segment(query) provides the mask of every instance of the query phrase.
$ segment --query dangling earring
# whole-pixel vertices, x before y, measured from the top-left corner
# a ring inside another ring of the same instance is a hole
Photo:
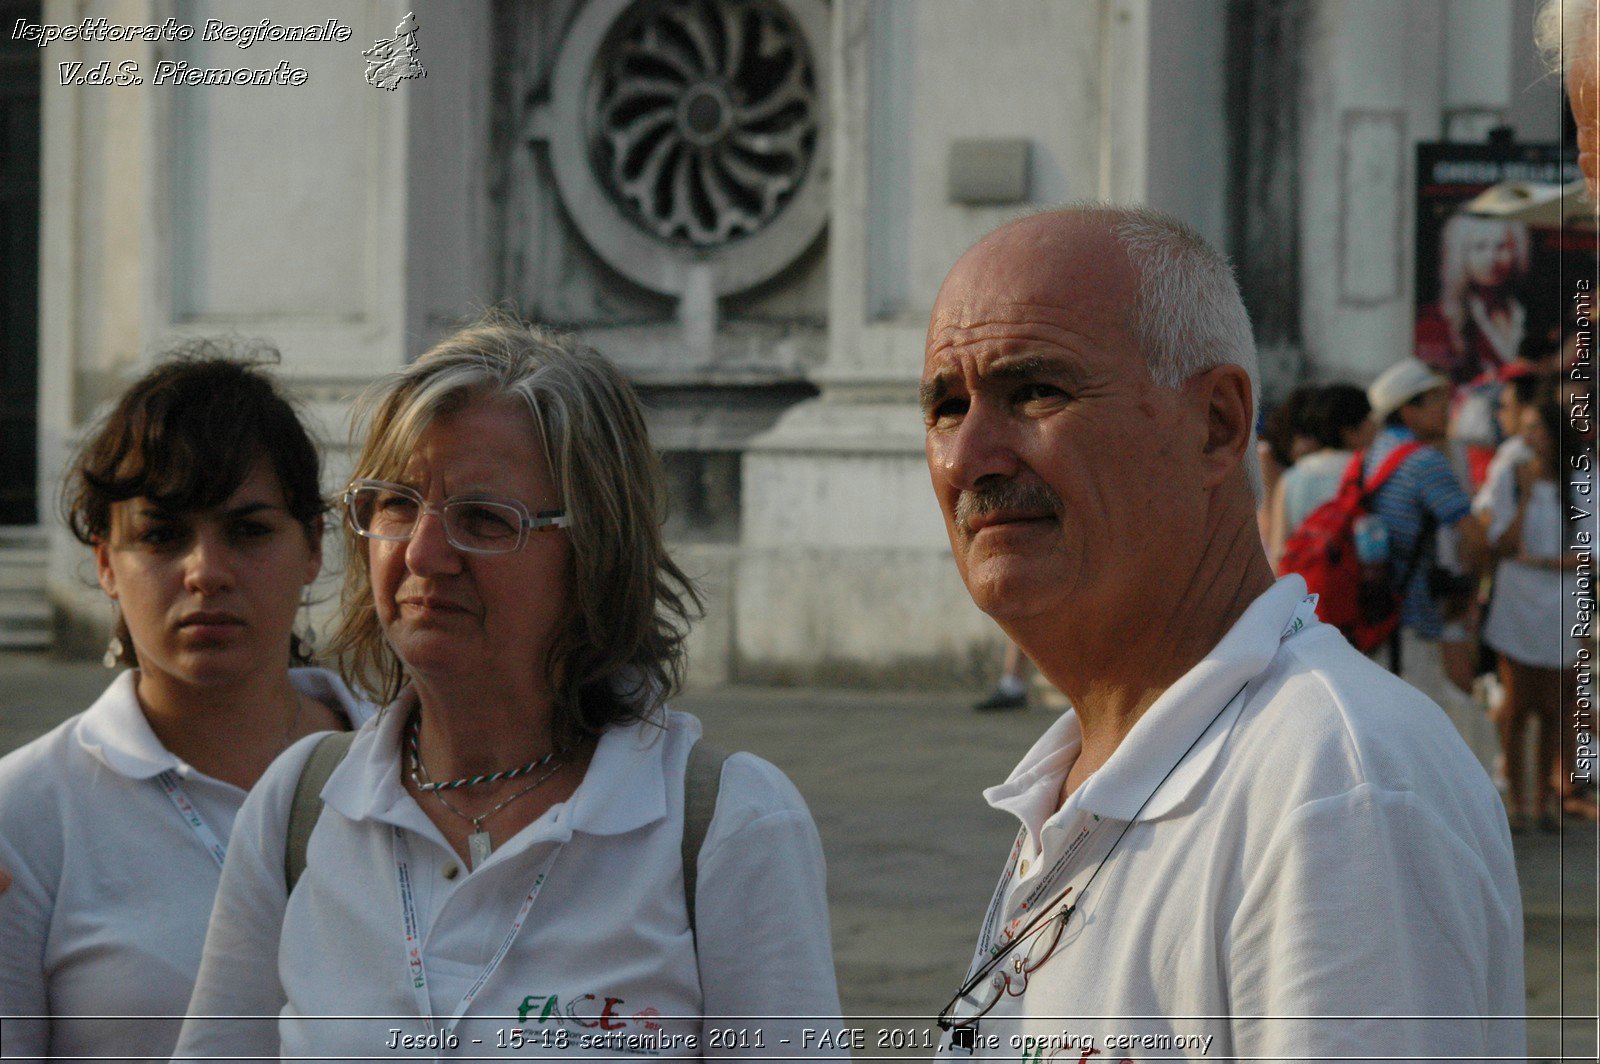
[[[300,645],[300,652],[305,658],[309,659],[315,655],[315,647],[316,633],[312,622],[310,609],[311,605],[310,585],[304,589],[301,607],[302,631],[296,635]]]
[[[120,608],[114,601],[113,611],[112,634],[101,662],[106,669],[115,669],[119,664],[125,652],[125,648],[118,634],[118,629],[121,622]]]

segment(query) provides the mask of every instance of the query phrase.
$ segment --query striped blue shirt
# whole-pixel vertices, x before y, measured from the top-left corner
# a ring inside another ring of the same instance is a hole
[[[1445,455],[1432,446],[1425,446],[1407,458],[1371,500],[1372,509],[1384,522],[1389,533],[1391,563],[1397,575],[1408,565],[1416,546],[1425,514],[1432,513],[1435,529],[1452,527],[1470,512],[1471,502]],[[1416,564],[1401,606],[1401,623],[1425,638],[1437,639],[1443,628],[1443,619],[1427,588],[1427,573],[1433,545],[1426,545]],[[1408,429],[1385,426],[1366,453],[1363,469],[1364,480],[1369,480],[1393,449],[1416,438]]]

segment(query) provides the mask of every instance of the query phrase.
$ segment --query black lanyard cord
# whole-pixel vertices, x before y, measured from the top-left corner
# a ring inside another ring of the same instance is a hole
[[[1079,893],[1079,901],[1073,903],[1061,914],[1054,914],[1049,911],[1072,891],[1070,886],[1052,899],[1005,948],[990,958],[958,990],[946,1012],[983,982],[1001,963],[1024,943],[1040,932],[1046,919],[1063,915],[1063,934],[1067,922],[1124,837],[1149,803],[1215,725],[1222,715],[1244,692],[1251,681],[1246,681],[1235,695],[1229,699],[1152,789],[1121,830],[1105,855],[1099,862]],[[942,1018],[939,1025],[947,1031],[953,1022]]]

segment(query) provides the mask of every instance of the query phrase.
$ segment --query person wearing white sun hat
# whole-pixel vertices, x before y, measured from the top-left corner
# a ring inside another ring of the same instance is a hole
[[[1451,383],[1417,359],[1407,358],[1390,367],[1369,385],[1368,396],[1379,431],[1364,457],[1363,474],[1369,478],[1400,447],[1412,450],[1370,500],[1372,511],[1384,522],[1390,541],[1389,563],[1402,597],[1400,627],[1389,647],[1391,668],[1443,707],[1487,770],[1499,750],[1491,725],[1447,673],[1444,655],[1470,656],[1472,636],[1462,600],[1470,596],[1470,580],[1486,561],[1487,547],[1482,527],[1471,517],[1471,500],[1440,446],[1447,434]]]

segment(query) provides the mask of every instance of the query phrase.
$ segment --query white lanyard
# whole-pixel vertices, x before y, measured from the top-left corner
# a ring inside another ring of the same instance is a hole
[[[215,861],[219,868],[223,866],[226,854],[225,846],[205,822],[200,813],[181,786],[178,775],[174,770],[168,769],[158,774],[156,778],[169,799],[207,851]]]
[[[402,928],[407,968],[406,974],[421,1017],[431,1037],[436,1029],[422,953],[422,935],[417,915],[410,866],[409,843],[403,830],[396,825],[393,829],[395,844],[395,859],[402,911]],[[476,997],[509,952],[563,847],[558,846],[540,869],[499,947],[486,966],[468,989],[440,1034],[441,1056],[449,1035],[471,1006]]]
[[[967,973],[968,980],[986,962],[1000,952],[1015,938],[1020,917],[1006,923],[997,930],[996,926],[1011,880],[1015,873],[1027,832],[1025,827],[1020,830],[1005,871],[993,896],[980,933],[977,950]],[[1076,819],[1077,832],[1062,854],[1019,906],[1019,912],[1026,913],[1043,897],[1049,896],[1061,874],[1106,820],[1094,814],[1083,812]],[[1318,596],[1312,593],[1301,600],[1280,635],[1280,644],[1301,630],[1314,618]],[[1202,731],[1203,736],[1245,692],[1247,684],[1234,697],[1228,700]],[[1175,765],[1156,785],[1157,791],[1179,765]],[[1141,810],[1154,794],[1153,790],[1139,806]]]

